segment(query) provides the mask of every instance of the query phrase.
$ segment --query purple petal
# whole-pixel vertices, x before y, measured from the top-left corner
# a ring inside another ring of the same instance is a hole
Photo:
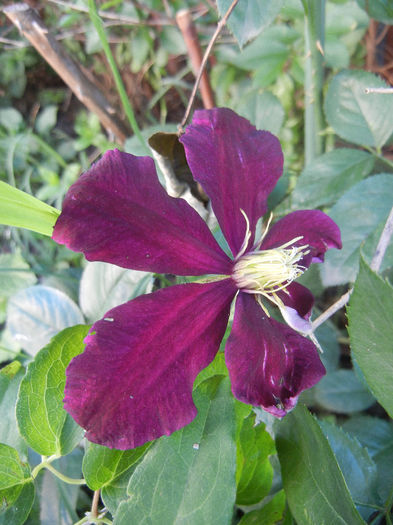
[[[300,316],[306,319],[309,319],[314,302],[314,298],[312,293],[304,286],[296,282],[292,282],[286,289],[276,293],[286,306],[296,310]]]
[[[125,268],[183,275],[202,275],[208,273],[226,274],[230,272],[231,263],[229,259],[217,244],[209,229],[195,210],[190,207],[186,201],[169,197],[159,182],[156,174],[153,160],[148,157],[137,157],[115,150],[108,152],[69,189],[63,204],[63,210],[55,226],[53,239],[75,251],[82,251],[88,260],[108,262]]]
[[[244,211],[249,219],[251,232],[254,234],[256,223],[266,210],[266,201],[282,172],[283,157],[279,140],[267,131],[258,131],[245,119],[228,109],[218,108],[211,110],[196,111],[193,120],[180,140],[184,144],[188,163],[195,179],[201,184],[211,200],[213,209],[223,232],[234,255],[237,255],[242,245],[246,231],[246,222],[240,210]],[[253,235],[248,243],[251,247],[253,240]]]
[[[109,311],[103,319],[94,324],[86,341],[87,345],[85,351],[73,359],[67,370],[65,393],[65,408],[80,425],[87,430],[86,439],[106,446],[123,450],[133,448],[163,435],[168,435],[192,421],[197,413],[192,398],[192,387],[197,374],[213,360],[226,329],[231,302],[236,291],[230,279],[205,284],[188,284],[173,286],[135,299]]]
[[[301,392],[317,383],[325,373],[325,369],[319,358],[317,349],[309,340],[300,335],[290,328],[266,316],[252,295],[244,293],[239,293],[236,303],[234,320],[232,330],[226,345],[226,361],[230,376],[234,396],[241,401],[255,406],[259,406],[276,416],[281,417],[294,407]]]
[[[342,245],[340,231],[335,222],[328,216],[324,213],[318,210],[304,210],[292,212],[275,223],[269,230],[260,248],[264,250],[272,248],[276,248],[297,237],[302,236],[302,239],[295,242],[292,246],[299,246],[307,244],[310,250],[310,255],[302,261],[303,265],[308,266],[313,262],[322,262],[324,258],[324,253],[330,248],[336,248],[341,249]]]

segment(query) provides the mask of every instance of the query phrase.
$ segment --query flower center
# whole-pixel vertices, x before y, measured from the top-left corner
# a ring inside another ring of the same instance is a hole
[[[257,294],[265,297],[281,308],[283,304],[282,300],[278,297],[277,292],[282,290],[287,293],[286,288],[296,279],[301,276],[307,268],[299,263],[309,252],[308,245],[293,246],[295,243],[303,238],[301,235],[274,249],[260,250],[256,247],[260,246],[267,232],[271,218],[261,238],[252,251],[244,254],[250,236],[249,231],[249,224],[247,216],[243,213],[246,219],[247,229],[245,237],[244,245],[238,255],[233,268],[232,277],[239,289],[247,293]],[[258,301],[267,314],[267,312],[260,300]]]

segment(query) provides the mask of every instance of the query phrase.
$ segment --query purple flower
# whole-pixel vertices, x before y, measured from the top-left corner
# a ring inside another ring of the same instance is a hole
[[[84,254],[88,260],[109,262],[126,268],[187,276],[213,275],[207,282],[176,285],[137,298],[111,310],[91,328],[84,352],[73,359],[67,370],[64,407],[87,432],[86,437],[93,442],[120,449],[132,448],[181,428],[192,421],[196,415],[192,389],[195,378],[215,357],[226,329],[232,301],[236,300],[232,330],[226,344],[225,354],[234,396],[241,401],[260,407],[281,418],[294,406],[300,393],[314,384],[326,373],[314,344],[297,332],[308,333],[313,297],[309,290],[294,281],[312,262],[321,262],[328,247],[341,248],[339,228],[321,211],[295,211],[266,229],[260,239],[256,238],[257,221],[267,211],[266,201],[282,172],[283,158],[278,139],[266,131],[257,131],[251,124],[228,109],[196,111],[192,124],[181,138],[192,173],[210,198],[216,216],[233,255],[233,260],[221,249],[203,220],[184,200],[169,197],[157,179],[153,160],[148,157],[138,157],[111,150],[70,188],[54,231],[54,240]],[[267,307],[272,304],[278,306],[291,328],[270,318]]]

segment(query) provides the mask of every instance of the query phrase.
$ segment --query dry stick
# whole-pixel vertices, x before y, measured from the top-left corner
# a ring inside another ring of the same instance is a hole
[[[176,20],[181,32],[189,54],[194,74],[197,75],[201,67],[202,59],[202,52],[197,33],[192,17],[188,9],[181,9],[176,15]],[[210,109],[214,107],[214,97],[206,70],[203,70],[200,83],[200,91],[204,107]]]
[[[225,25],[229,17],[233,10],[236,6],[239,0],[233,0],[233,1],[229,8],[221,20],[218,22],[216,30],[211,39],[208,45],[204,55],[200,66],[198,75],[194,84],[190,99],[183,118],[179,127],[179,132],[182,133],[183,132],[183,128],[187,121],[191,111],[192,106],[194,102],[197,90],[202,77],[203,72],[212,49],[222,29]]]
[[[70,88],[77,98],[91,111],[97,115],[103,126],[114,134],[120,143],[124,142],[129,133],[124,123],[117,118],[115,109],[109,103],[104,95],[73,60],[68,56],[63,47],[52,35],[34,10],[24,3],[7,6],[2,10],[5,14]]]
[[[369,267],[374,271],[378,272],[380,268],[381,264],[392,235],[393,233],[393,208],[392,208],[387,219],[383,230],[379,239],[378,244]],[[322,324],[338,311],[341,308],[346,305],[354,288],[352,288],[345,293],[341,298],[332,305],[312,323],[312,331],[314,331]]]

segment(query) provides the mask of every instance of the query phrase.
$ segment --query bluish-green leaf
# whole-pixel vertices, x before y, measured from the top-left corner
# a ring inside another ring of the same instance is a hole
[[[108,310],[133,298],[143,293],[150,292],[152,287],[152,274],[147,272],[128,270],[111,264],[100,262],[89,262],[86,266],[83,272],[80,284],[80,305],[83,312],[89,321],[95,321],[102,317]]]
[[[247,42],[255,37],[269,25],[271,24],[278,14],[283,4],[283,0],[243,0],[237,4],[230,17],[227,24],[241,47]],[[224,16],[231,4],[233,0],[217,0],[217,5],[220,15]]]
[[[392,286],[374,273],[365,262],[361,261],[360,269],[350,301],[348,310],[349,330],[351,345],[351,350],[372,392],[391,417],[393,417],[393,354],[392,350],[393,332],[393,290]]]
[[[370,174],[374,164],[374,159],[369,153],[359,150],[347,148],[343,149],[336,149],[330,152],[326,153],[315,159],[305,168],[297,180],[296,186],[290,197],[290,206],[285,206],[289,211],[299,209],[304,209],[330,205],[336,202],[339,197],[347,190],[365,177]]]
[[[320,425],[324,434],[327,438],[342,472],[351,495],[362,517],[367,520],[374,511],[372,507],[381,503],[377,495],[377,470],[376,465],[370,457],[366,449],[362,447],[358,441],[347,434],[337,426],[326,421],[321,421]]]
[[[60,211],[28,194],[9,185],[4,182],[0,181],[0,224],[25,228],[48,236],[52,236],[53,228],[60,213]]]
[[[365,410],[375,403],[375,399],[356,375],[353,370],[341,369],[328,373],[314,388],[315,401],[324,408],[334,412],[348,414]]]
[[[55,454],[62,455],[68,454],[79,442],[83,435],[83,431],[73,420],[63,407],[65,379],[65,371],[72,358],[82,352],[84,348],[83,341],[87,334],[89,328],[85,326],[76,326],[64,330],[52,339],[50,343],[38,353],[28,367],[27,372],[21,383],[16,409],[17,420],[20,432],[30,447],[40,454],[46,456]]]
[[[342,428],[350,435],[356,438],[369,451],[371,458],[380,451],[389,446],[393,443],[393,422],[383,419],[367,415],[356,415],[347,420],[342,424]]]
[[[270,131],[271,133],[278,134],[281,128],[285,116],[283,107],[275,95],[269,92],[260,92],[260,90],[252,90],[251,92],[245,93],[239,98],[235,104],[234,110],[239,114],[249,120],[255,125],[257,129]]]
[[[87,484],[91,490],[97,490],[113,482],[113,480],[127,470],[134,464],[139,461],[151,444],[149,443],[135,449],[122,451],[123,450],[110,449],[106,447],[92,443],[89,443],[87,450],[83,459],[83,473]]]
[[[378,239],[374,237],[375,232],[384,224],[392,206],[393,184],[393,174],[379,174],[358,183],[346,192],[330,210],[329,215],[340,227],[343,245],[342,250],[329,250],[325,257],[325,261],[321,268],[322,280],[326,287],[342,284],[355,280],[358,268],[360,251],[365,242],[368,254],[372,253]],[[383,263],[382,269],[386,268]],[[370,255],[366,256],[368,260]]]
[[[42,285],[37,285],[32,287],[22,290],[9,299],[7,313],[7,326],[10,332],[13,336],[27,352],[34,355],[37,351],[47,344],[54,335],[65,328],[84,323],[83,315],[76,304],[64,293],[56,289]]]
[[[284,418],[277,426],[278,434],[276,444],[281,466],[284,488],[290,509],[298,525],[319,525],[323,524],[348,525],[365,525],[355,507],[342,474],[332,451],[317,422],[304,406],[299,405],[295,410]]]
[[[19,361],[15,361],[1,369],[0,374],[0,443],[6,444],[15,448],[24,461],[27,456],[27,448],[26,444],[19,434],[16,421],[15,408],[18,391],[20,383],[25,373],[24,369]]]
[[[393,112],[393,98],[388,95],[371,93],[367,94],[365,89],[375,87],[387,87],[386,83],[379,77],[369,72],[352,70],[346,70],[341,72],[332,79],[328,89],[325,101],[325,113],[329,124],[340,137],[355,144],[380,148],[387,142],[393,132],[393,120],[385,117]]]
[[[161,525],[164,516],[167,523],[190,525],[209,523],[209,525],[227,525],[231,520],[235,498],[236,485],[235,481],[236,457],[233,398],[231,394],[228,379],[213,378],[199,386],[194,393],[194,400],[198,409],[198,415],[192,423],[168,437],[162,437],[151,447],[135,470],[130,480],[128,488],[129,499],[121,503],[115,516],[114,525],[129,525],[130,515],[137,524],[147,523]]]

